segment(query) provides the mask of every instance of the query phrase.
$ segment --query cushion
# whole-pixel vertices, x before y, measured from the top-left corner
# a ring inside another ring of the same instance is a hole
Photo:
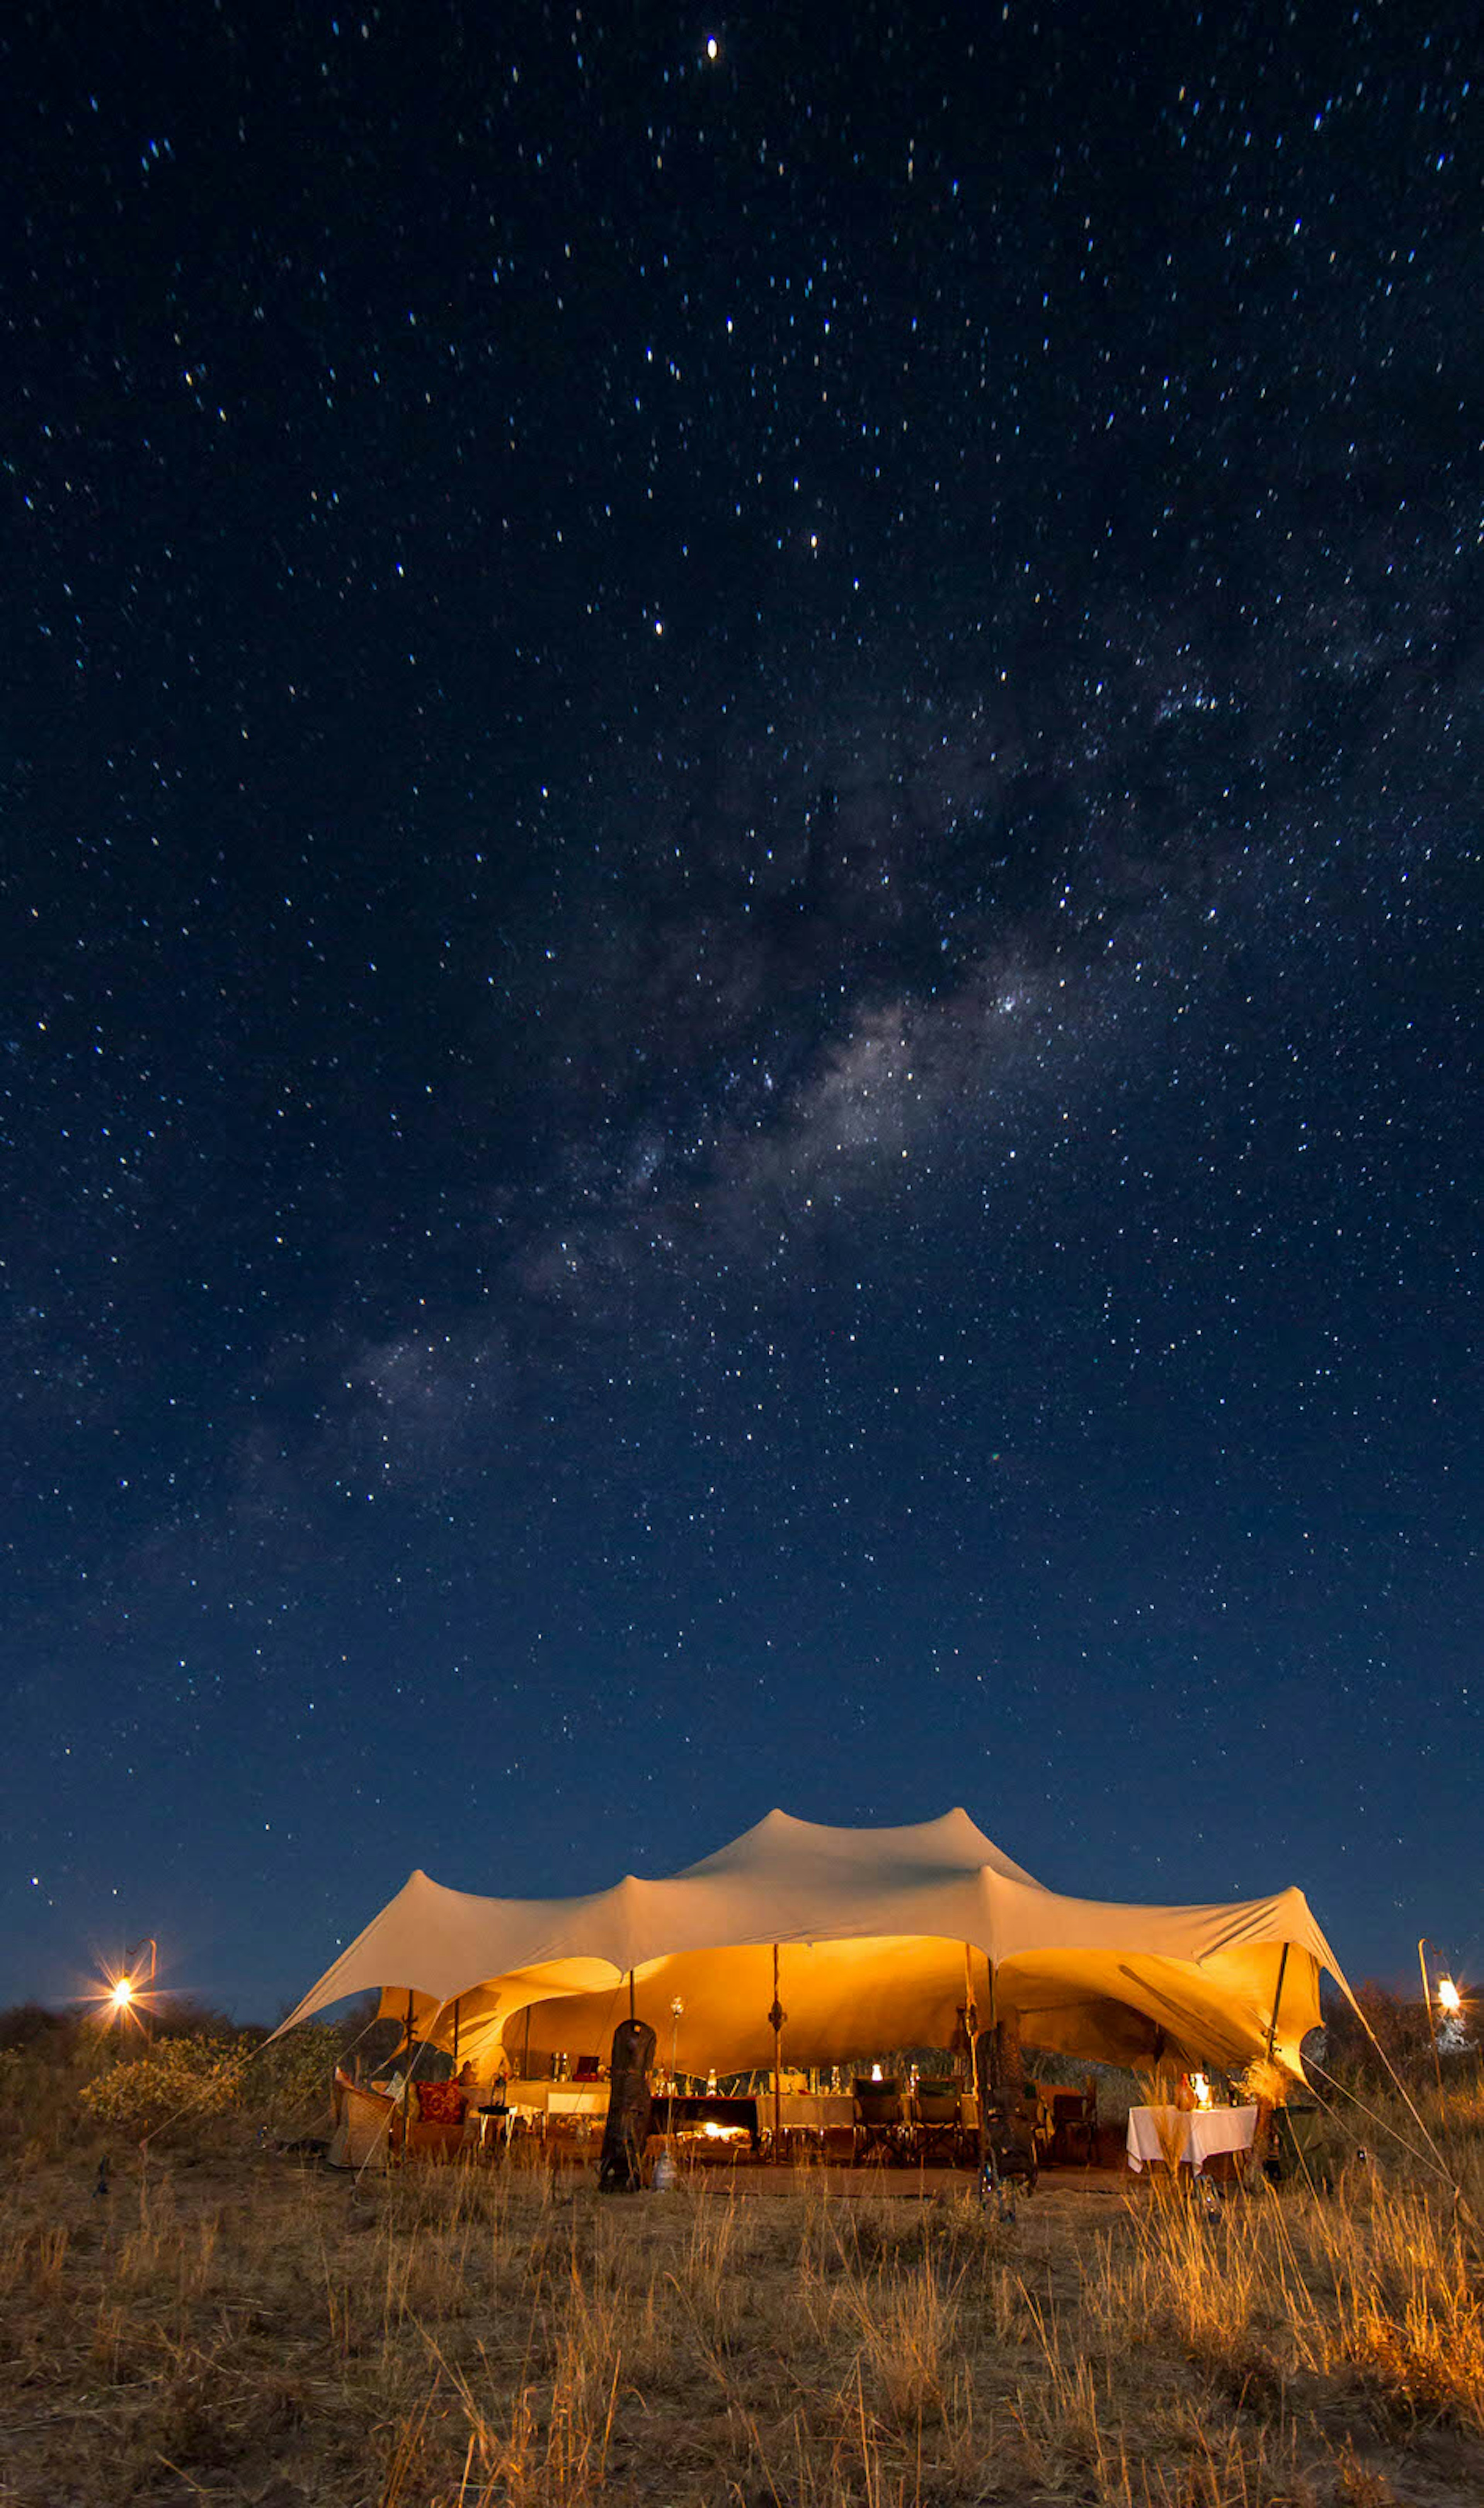
[[[455,2125],[463,2122],[467,2104],[466,2095],[454,2082],[423,2082],[415,2080],[413,2084],[417,2104],[418,2121]]]

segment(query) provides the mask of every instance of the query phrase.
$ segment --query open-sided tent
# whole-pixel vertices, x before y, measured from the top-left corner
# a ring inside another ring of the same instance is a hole
[[[633,2007],[685,2070],[734,2072],[773,2063],[775,1973],[788,2061],[830,2064],[873,2047],[948,2046],[960,2009],[972,1998],[980,2026],[1014,2010],[1026,2040],[1076,2056],[1147,2066],[1163,2056],[1233,2066],[1267,2051],[1297,2074],[1302,2036],[1320,2020],[1319,1973],[1344,1975],[1298,1889],[1245,1902],[1169,1907],[1120,1904],[1063,1896],[1033,1881],[957,1809],[918,1826],[855,1829],[825,1827],[775,1811],[728,1846],[669,1880],[626,1878],[602,1894],[553,1899],[485,1898],[445,1889],[417,1870],[300,2002],[285,2030],[344,1997],[379,1988],[385,2012],[413,2016],[416,2035],[491,2067],[501,2050],[606,2054],[613,2025]]]

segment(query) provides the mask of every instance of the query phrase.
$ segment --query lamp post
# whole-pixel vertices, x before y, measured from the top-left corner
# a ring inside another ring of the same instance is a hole
[[[158,1946],[154,1936],[143,1938],[126,1960],[124,1973],[113,1983],[108,1999],[113,2014],[121,2019],[137,2006],[142,1988],[147,1993],[154,1988],[158,1964]],[[141,2021],[147,2046],[152,2044],[152,2009],[146,2000],[141,2007]],[[139,1976],[134,1973],[136,1963],[148,1952],[148,1966]]]
[[[667,2118],[667,2149],[672,2136],[677,2056],[678,2027],[685,2009],[683,1998],[677,1994],[671,1999],[670,2008],[672,2026],[671,2062],[670,2077],[670,2091]]]
[[[1437,2033],[1433,2023],[1432,2009],[1434,1998],[1430,1982],[1426,1955],[1429,1945],[1424,1936],[1419,1941],[1418,1949],[1428,2029],[1432,2048],[1437,2090],[1441,2102],[1443,2089]],[[1450,2015],[1461,2010],[1461,1995],[1452,1978],[1444,1976],[1438,1980],[1435,1999],[1441,2010]]]

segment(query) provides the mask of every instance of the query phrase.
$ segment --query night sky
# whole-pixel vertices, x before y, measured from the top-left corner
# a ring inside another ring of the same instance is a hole
[[[830,1823],[911,1822],[958,1803],[1049,1885],[1104,1897],[1201,1899],[1302,1885],[1352,1974],[1406,1974],[1419,1933],[1484,1957],[1478,1330],[1484,283],[1472,11],[781,8],[712,19],[661,9],[101,8],[17,10],[0,33],[4,526],[0,1574],[6,1699],[0,2001],[80,1991],[95,1957],[157,1935],[163,1983],[262,2018],[298,1994],[417,1863],[456,1888],[558,1893],[681,1867],[778,1805]]]

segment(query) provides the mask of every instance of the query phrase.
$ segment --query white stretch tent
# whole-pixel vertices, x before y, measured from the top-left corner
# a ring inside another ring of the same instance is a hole
[[[417,2036],[452,2047],[486,2073],[531,2050],[607,2055],[613,2026],[633,2007],[684,2070],[733,2072],[772,2064],[775,1944],[787,2061],[830,2064],[873,2048],[947,2046],[970,1994],[981,2025],[1013,2010],[1026,2041],[1081,2057],[1148,2066],[1163,2056],[1232,2066],[1268,2050],[1297,2074],[1301,2038],[1320,2021],[1319,1973],[1325,1969],[1350,1989],[1300,1891],[1236,1903],[1176,1906],[1129,1905],[1065,1897],[1034,1882],[958,1809],[916,1826],[859,1829],[824,1827],[775,1811],[730,1845],[669,1880],[626,1878],[601,1894],[554,1899],[486,1898],[445,1889],[417,1870],[281,2024],[285,2030],[343,1998],[378,1988],[384,2012],[413,2016]]]

